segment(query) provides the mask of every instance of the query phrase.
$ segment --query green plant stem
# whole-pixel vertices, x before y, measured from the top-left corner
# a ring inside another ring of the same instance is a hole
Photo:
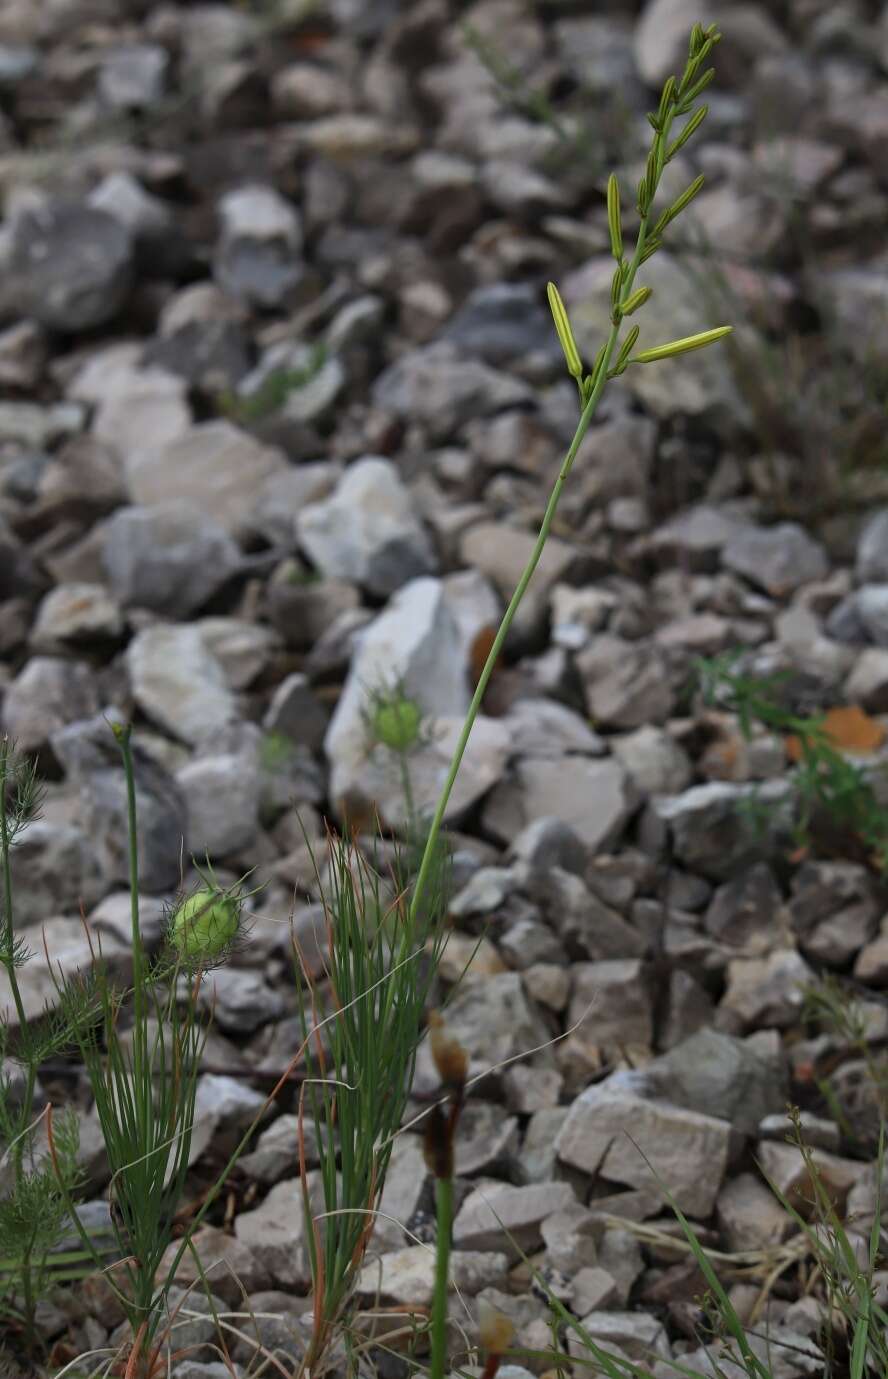
[[[4,909],[3,938],[8,955],[7,970],[12,994],[20,1029],[24,1029],[27,1023],[26,1016],[16,973],[13,949],[13,905],[9,827],[6,795],[9,776],[9,759],[10,747],[9,740],[6,736],[0,744],[0,855],[2,862],[4,893]]]
[[[431,1354],[430,1379],[443,1379],[447,1355],[446,1338],[449,1271],[453,1215],[453,1181],[451,1177],[440,1177],[435,1179],[436,1219],[436,1266],[431,1319]]]
[[[455,781],[476,719],[491,676],[515,616],[541,557],[566,483],[581,443],[594,416],[607,381],[609,365],[620,333],[622,317],[612,325],[593,388],[580,417],[575,434],[563,461],[548,501],[536,542],[504,615],[480,676],[432,819],[410,905],[410,917],[415,917],[428,877],[436,844]],[[646,243],[650,219],[650,210],[640,223],[635,250],[621,294],[621,302],[630,296]],[[662,140],[665,148],[668,123]]]

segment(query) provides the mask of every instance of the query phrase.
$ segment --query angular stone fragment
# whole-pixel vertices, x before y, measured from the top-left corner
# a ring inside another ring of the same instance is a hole
[[[559,1159],[593,1176],[634,1187],[649,1186],[654,1180],[644,1155],[683,1211],[705,1219],[713,1207],[726,1170],[731,1130],[729,1123],[710,1116],[651,1101],[614,1086],[612,1078],[585,1091],[574,1102],[555,1142]],[[626,1136],[631,1133],[635,1146]]]

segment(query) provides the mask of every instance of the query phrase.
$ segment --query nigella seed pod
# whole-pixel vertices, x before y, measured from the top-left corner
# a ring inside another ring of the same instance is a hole
[[[422,717],[421,708],[416,701],[403,695],[396,694],[380,700],[375,709],[372,720],[372,732],[377,741],[394,751],[403,752],[408,750],[418,741]]]
[[[219,888],[205,886],[184,899],[174,912],[170,926],[170,941],[179,956],[188,963],[200,964],[216,960],[232,946],[239,932],[241,907],[237,899]]]

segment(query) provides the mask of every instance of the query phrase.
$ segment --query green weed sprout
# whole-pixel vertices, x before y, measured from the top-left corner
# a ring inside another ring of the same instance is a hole
[[[58,1279],[60,1266],[75,1274],[84,1257],[79,1252],[52,1257],[67,1227],[67,1200],[78,1191],[81,1176],[77,1165],[78,1123],[75,1113],[66,1114],[57,1127],[57,1159],[59,1182],[50,1161],[38,1154],[36,1130],[42,1118],[34,1116],[37,1076],[40,1065],[73,1042],[66,1022],[50,1012],[29,1023],[17,973],[33,956],[15,930],[11,853],[18,835],[39,814],[40,794],[34,763],[17,756],[7,736],[0,741],[0,859],[3,905],[0,921],[0,966],[6,973],[18,1028],[14,1036],[7,1023],[0,1018],[0,1320],[19,1334],[26,1357],[33,1362],[38,1340],[35,1319],[37,1305]],[[10,1068],[19,1068],[25,1083],[18,1086]],[[83,1019],[87,1006],[82,1002],[76,1016]]]

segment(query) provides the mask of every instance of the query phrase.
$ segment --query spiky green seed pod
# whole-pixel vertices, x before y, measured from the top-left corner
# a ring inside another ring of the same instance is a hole
[[[620,196],[618,180],[615,173],[610,173],[607,190],[607,209],[612,255],[619,263],[622,259],[623,249]]]
[[[240,905],[234,897],[219,888],[208,886],[200,889],[183,900],[174,912],[170,927],[170,941],[180,957],[190,963],[208,962],[219,957],[234,943],[240,928]]]
[[[378,742],[394,751],[405,752],[416,743],[418,738],[422,719],[422,712],[419,705],[414,700],[402,695],[395,695],[381,701],[376,707],[372,721],[372,732]]]
[[[729,334],[732,330],[732,326],[722,326],[643,351],[635,356],[629,362],[636,363],[652,363],[705,347]]]
[[[569,373],[578,380],[582,377],[583,368],[581,359],[564,305],[556,286],[550,282],[547,287],[547,294],[557,334],[565,356]]]

